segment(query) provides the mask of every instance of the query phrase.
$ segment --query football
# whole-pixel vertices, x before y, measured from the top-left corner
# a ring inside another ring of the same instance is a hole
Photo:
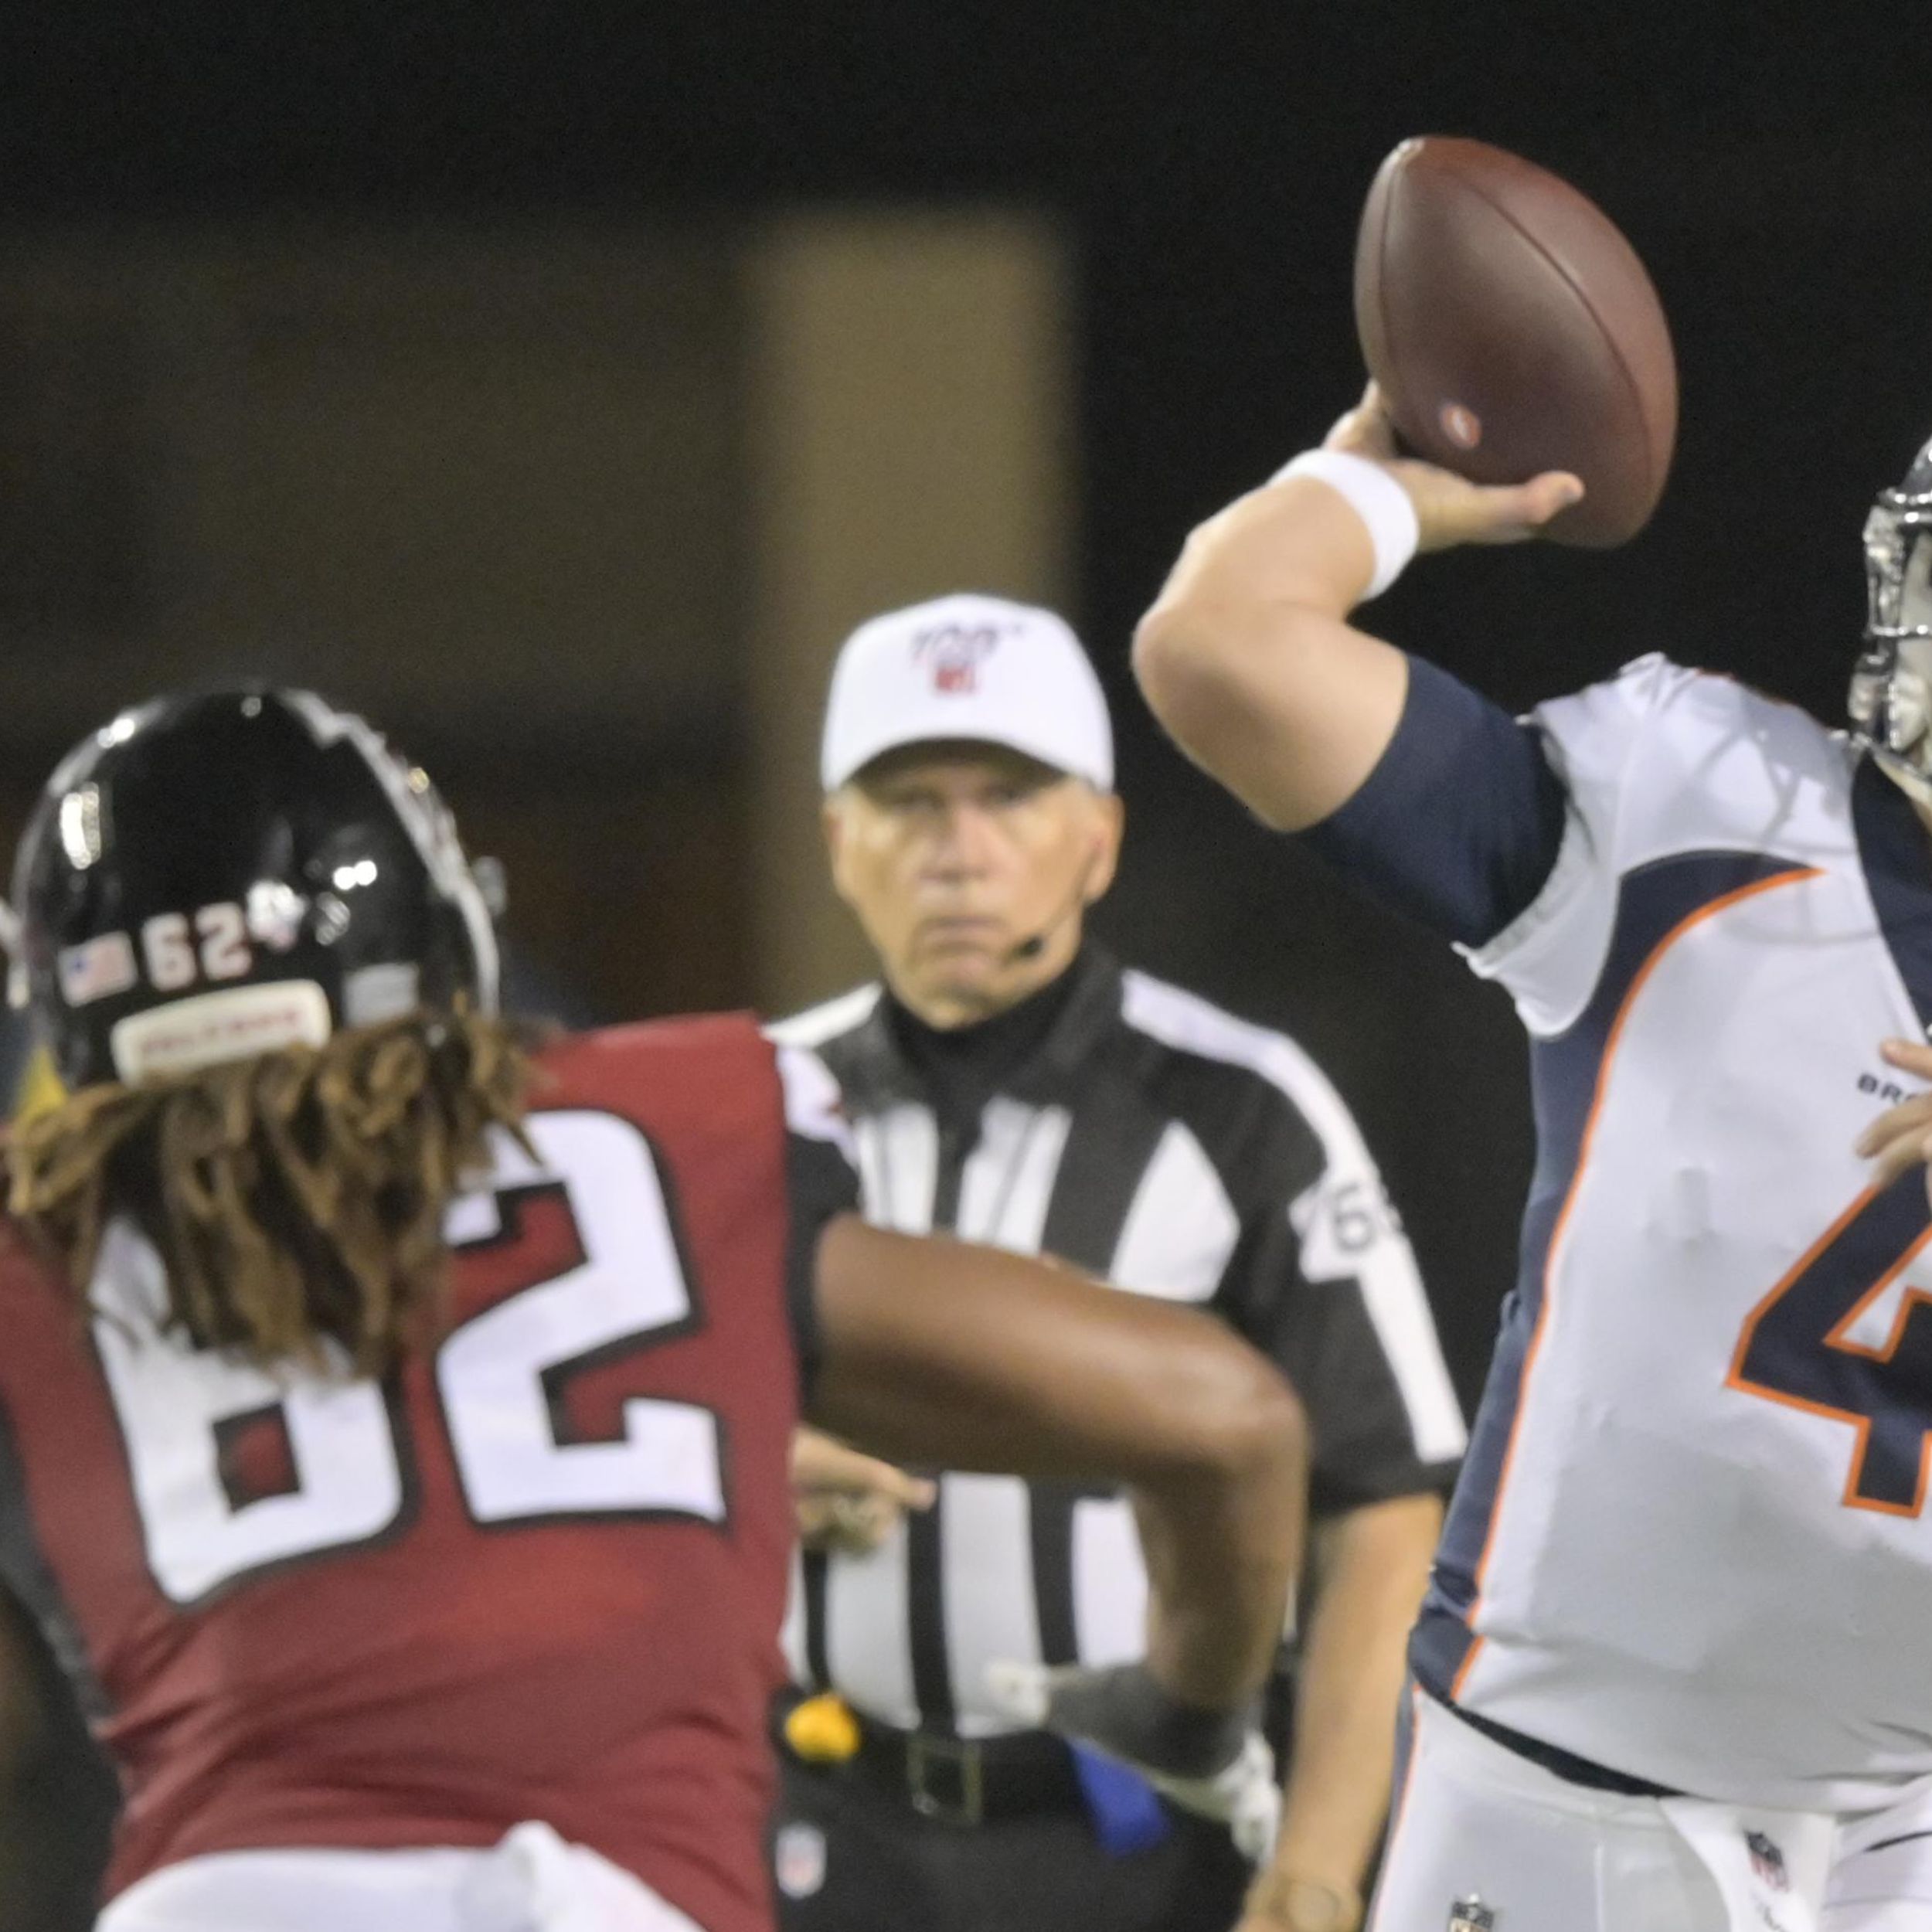
[[[1546,536],[1571,545],[1607,548],[1629,540],[1648,522],[1662,494],[1674,448],[1678,404],[1675,356],[1662,305],[1645,268],[1623,234],[1594,203],[1556,175],[1510,152],[1472,140],[1431,136],[1404,141],[1382,163],[1366,199],[1358,235],[1353,284],[1355,318],[1362,354],[1403,440],[1417,455],[1481,483],[1514,483],[1552,468],[1578,474],[1587,495],[1546,528]]]

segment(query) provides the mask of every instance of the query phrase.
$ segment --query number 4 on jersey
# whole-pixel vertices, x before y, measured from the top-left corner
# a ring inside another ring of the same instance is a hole
[[[1932,1452],[1932,1319],[1914,1318],[1931,1294],[1903,1282],[1903,1274],[1932,1236],[1923,1169],[1915,1168],[1883,1192],[1863,1193],[1754,1309],[1740,1336],[1727,1386],[1853,1427],[1855,1434],[1843,1501],[1847,1506],[1915,1517],[1923,1506]]]

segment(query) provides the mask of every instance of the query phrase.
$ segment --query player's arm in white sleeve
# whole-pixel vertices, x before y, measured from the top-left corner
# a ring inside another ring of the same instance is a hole
[[[1330,484],[1305,475],[1284,477],[1240,498],[1192,532],[1159,597],[1138,627],[1134,668],[1151,709],[1182,749],[1274,828],[1293,832],[1325,819],[1361,787],[1390,743],[1403,714],[1409,680],[1404,654],[1347,621],[1376,577],[1379,556],[1366,521]],[[1362,406],[1338,422],[1326,446],[1376,463],[1398,482],[1413,506],[1420,549],[1526,539],[1581,493],[1576,478],[1552,472],[1515,487],[1484,489],[1427,464],[1393,459],[1393,434],[1372,388]]]

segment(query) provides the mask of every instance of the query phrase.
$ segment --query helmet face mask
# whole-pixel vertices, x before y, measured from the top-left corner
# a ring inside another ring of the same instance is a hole
[[[306,692],[257,689],[168,696],[121,716],[80,744],[57,767],[20,845],[13,883],[21,929],[15,985],[25,990],[63,1081],[71,1089],[106,1080],[137,1080],[294,1044],[318,1045],[337,1029],[382,1021],[419,1006],[447,1011],[461,999],[486,1012],[496,1008],[498,964],[491,918],[448,812],[425,775],[400,759],[363,721]]]
[[[1932,806],[1932,442],[1920,451],[1900,486],[1880,492],[1863,531],[1869,602],[1864,648],[1853,672],[1847,705],[1856,736],[1885,770],[1917,801]]]

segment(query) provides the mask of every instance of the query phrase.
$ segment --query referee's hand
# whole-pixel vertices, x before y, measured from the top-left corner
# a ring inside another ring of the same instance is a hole
[[[988,1688],[995,1702],[1017,1722],[1080,1740],[1130,1764],[1176,1806],[1227,1825],[1238,1850],[1257,1865],[1270,1856],[1279,1821],[1280,1801],[1271,1750],[1258,1730],[1253,1710],[1217,1713],[1178,1703],[1140,1664],[1096,1668],[995,1662],[988,1668]]]
[[[795,1431],[791,1451],[791,1473],[798,1535],[807,1548],[860,1555],[879,1546],[907,1509],[929,1509],[937,1495],[934,1482],[855,1451],[819,1430],[802,1427]]]

